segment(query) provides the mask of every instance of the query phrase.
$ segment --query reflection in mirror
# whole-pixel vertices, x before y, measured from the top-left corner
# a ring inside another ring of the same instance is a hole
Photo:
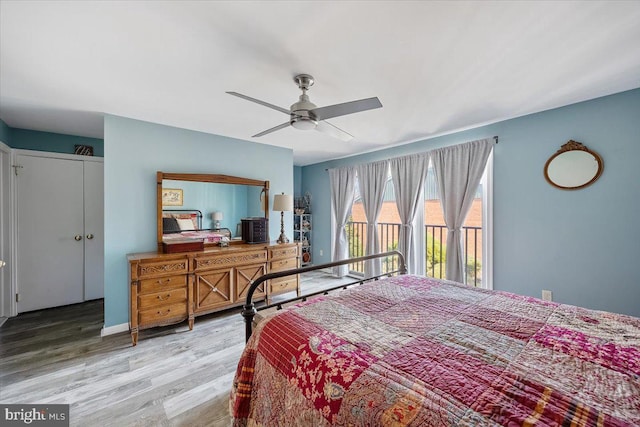
[[[571,140],[565,144],[549,159],[545,165],[544,171],[545,177],[549,183],[557,188],[564,189],[577,189],[586,187],[596,181],[602,173],[603,169],[603,163],[601,157],[596,153],[590,150],[581,143]]]
[[[197,239],[204,240],[204,244],[218,244],[222,240],[230,240],[240,242],[239,226],[242,218],[253,217],[269,217],[268,198],[269,182],[223,175],[199,174],[182,174],[157,172],[157,220],[158,250],[162,251],[164,242],[176,242],[176,240]],[[219,222],[218,228],[214,218],[214,213]]]
[[[223,215],[220,224],[220,228],[228,228],[235,235],[237,225],[241,218],[264,216],[264,212],[260,208],[260,199],[261,187],[213,183],[180,181],[174,180],[163,180],[162,188],[171,188],[182,189],[183,195],[183,205],[179,207],[163,205],[163,210],[198,210],[202,212],[202,220],[201,229],[216,229],[213,218],[213,212],[219,212]]]

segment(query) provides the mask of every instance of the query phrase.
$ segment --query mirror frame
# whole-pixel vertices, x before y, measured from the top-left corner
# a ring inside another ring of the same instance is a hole
[[[563,190],[575,190],[584,188],[594,183],[602,174],[604,166],[603,165],[603,161],[599,154],[589,149],[581,143],[570,139],[568,142],[561,146],[561,148],[548,159],[544,167],[544,175],[547,182],[554,187]],[[560,185],[552,180],[548,174],[548,169],[552,161],[560,155],[571,151],[583,151],[592,155],[598,164],[598,169],[595,175],[587,182],[581,185],[573,187],[568,187]]]
[[[157,174],[157,244],[159,253],[163,253],[163,238],[162,215],[163,208],[162,201],[162,189],[164,179],[171,180],[216,183],[255,186],[261,187],[264,195],[265,218],[269,219],[269,180],[264,181],[234,176],[215,174],[176,173],[170,173],[158,171]],[[216,244],[205,244],[205,246],[211,246]]]

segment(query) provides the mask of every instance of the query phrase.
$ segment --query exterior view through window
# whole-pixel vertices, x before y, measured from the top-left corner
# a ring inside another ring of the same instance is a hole
[[[431,277],[446,279],[445,265],[447,254],[447,228],[445,223],[434,169],[430,163],[424,190],[424,214],[417,217],[424,219],[424,230],[416,230],[416,234],[425,243],[419,248],[424,261],[424,274]],[[465,284],[477,287],[486,287],[483,277],[483,265],[489,265],[490,260],[483,252],[483,236],[486,235],[486,221],[483,221],[483,215],[486,210],[489,197],[487,190],[487,180],[491,162],[489,161],[482,180],[475,193],[475,197],[462,229],[463,241],[463,253],[465,264]],[[384,195],[383,203],[378,221],[380,252],[397,249],[401,222],[396,204],[392,180],[389,172]],[[367,222],[357,180],[355,200],[352,207],[350,220],[346,227],[349,249],[349,257],[364,256],[367,237]],[[350,268],[351,275],[360,276],[364,275],[364,263],[351,263]],[[382,265],[383,272],[392,271],[397,267],[392,260],[385,260]]]

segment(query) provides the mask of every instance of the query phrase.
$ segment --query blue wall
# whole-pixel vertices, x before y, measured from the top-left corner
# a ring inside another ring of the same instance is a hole
[[[293,170],[294,182],[294,195],[295,197],[299,197],[303,195],[302,190],[302,167],[298,166],[294,166]]]
[[[106,115],[105,121],[105,327],[128,322],[129,292],[127,254],[135,252],[155,251],[157,247],[156,238],[156,171],[192,173],[216,173],[270,181],[270,206],[273,206],[273,195],[282,192],[290,195],[293,190],[293,158],[291,149],[286,149],[119,117]],[[270,233],[272,237],[280,235],[279,214],[270,212]],[[293,226],[291,212],[285,214],[285,226],[291,237]]]
[[[540,298],[542,289],[551,289],[555,301],[640,316],[640,285],[638,270],[640,251],[640,104],[640,88],[618,94],[497,123],[474,129],[362,155],[302,167],[302,192],[310,192],[314,199],[314,256],[317,263],[330,262],[330,203],[328,174],[324,169],[351,164],[357,164],[429,150],[435,148],[498,135],[500,143],[494,149],[494,288]],[[544,180],[543,169],[546,160],[570,139],[581,142],[602,156],[604,163],[604,173],[596,183],[582,190],[566,191],[553,188]]]
[[[14,128],[11,128],[11,143],[9,144],[12,148],[62,153],[73,154],[76,145],[89,145],[93,147],[94,151],[94,156],[103,157],[104,153],[103,142],[101,139],[38,131]]]
[[[11,129],[5,122],[0,119],[0,141],[6,144],[6,145],[11,146],[10,142],[11,136]]]

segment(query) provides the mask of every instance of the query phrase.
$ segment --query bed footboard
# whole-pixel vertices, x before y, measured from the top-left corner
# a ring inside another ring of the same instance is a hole
[[[260,277],[252,283],[249,290],[241,313],[245,320],[245,333],[246,341],[248,341],[252,333],[252,327],[254,318],[258,310],[262,310],[274,307],[280,307],[285,304],[298,300],[304,300],[311,296],[328,292],[335,289],[344,288],[351,285],[373,280],[377,280],[382,277],[387,277],[396,274],[407,274],[404,257],[398,250],[337,261],[329,263],[305,267],[272,273],[267,274]],[[253,299],[253,295],[256,289],[265,281],[302,273],[334,267],[347,264],[386,257],[398,257],[398,269],[393,271],[368,278],[354,281],[353,283],[345,284],[313,293],[299,296],[291,299],[268,305],[256,309]]]

